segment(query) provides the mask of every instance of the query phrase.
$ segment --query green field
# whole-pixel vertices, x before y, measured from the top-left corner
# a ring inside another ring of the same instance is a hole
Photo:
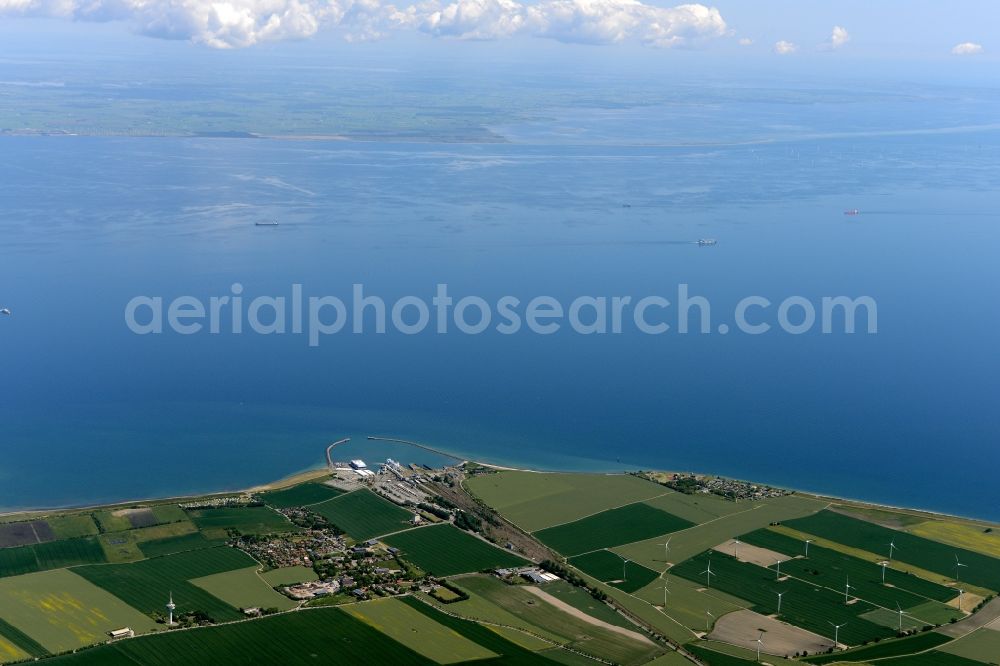
[[[984,662],[972,660],[945,652],[941,651],[932,651],[913,655],[887,659],[876,662],[877,666],[981,666]]]
[[[634,592],[648,585],[659,576],[658,572],[649,569],[636,562],[625,559],[611,551],[601,550],[568,559],[570,564],[596,579],[628,592]]]
[[[708,666],[747,666],[757,661],[745,659],[706,648],[699,645],[687,645],[686,648]]]
[[[115,532],[150,527],[155,525],[172,523],[186,520],[185,512],[175,503],[166,503],[151,506],[98,510],[93,513],[93,519],[99,523],[104,532]]]
[[[741,662],[724,662],[728,663],[756,663],[756,656],[755,651],[717,641],[707,640],[686,645],[687,648],[696,646],[712,654],[712,664],[718,664],[720,658],[724,659],[727,657],[745,660]],[[769,654],[763,661],[772,666],[794,666],[801,662]]]
[[[906,527],[907,532],[936,541],[954,545],[990,556],[1000,558],[1000,531],[985,528],[979,524],[971,524],[950,520],[933,520]]]
[[[509,623],[531,631],[533,626],[544,630],[540,635],[592,655],[618,663],[641,663],[656,655],[660,650],[655,646],[593,623],[589,623],[559,609],[534,594],[524,586],[510,586],[491,576],[471,576],[457,581],[460,586],[472,595],[470,601],[481,598],[510,614],[520,619],[521,623]],[[463,613],[462,605],[468,603],[463,601],[445,607],[449,612],[454,608],[456,612]],[[499,618],[483,618],[501,622]]]
[[[881,583],[882,570],[875,562],[865,561],[812,543],[809,558],[788,559],[782,566],[782,573],[793,576],[819,586],[837,590],[842,589],[849,578],[853,587],[852,594],[885,609],[896,610],[897,604],[924,624],[935,624],[948,621],[953,617],[962,617],[959,612],[943,603],[957,596],[951,589],[906,573],[890,569],[886,570],[886,586]],[[746,543],[766,548],[791,556],[803,554],[805,544],[797,539],[765,529],[741,536]],[[891,628],[899,623],[890,623]]]
[[[787,525],[797,530],[821,537],[876,554],[888,556],[888,543],[893,540],[897,547],[894,559],[949,577],[954,577],[956,572],[955,556],[966,566],[961,569],[961,580],[991,590],[1000,591],[1000,560],[983,554],[934,541],[912,534],[888,528],[831,511],[823,511],[815,515],[788,521]]]
[[[490,658],[498,655],[438,623],[434,617],[421,613],[399,599],[385,598],[363,603],[344,606],[343,611],[362,621],[416,652],[440,664],[448,664]]]
[[[448,524],[441,524],[409,530],[386,538],[385,542],[401,551],[402,557],[424,571],[437,576],[449,576],[462,573],[470,573],[488,569],[521,566],[529,563],[522,557],[489,544]]]
[[[52,529],[57,539],[68,539],[80,537],[96,535],[99,531],[90,514],[72,514],[47,518],[46,521]]]
[[[505,586],[514,592],[514,597],[504,593],[491,597],[491,601],[505,605],[516,615],[522,615],[527,621],[544,626],[558,633],[572,637],[571,646],[588,654],[592,654],[621,665],[643,664],[664,651],[657,646],[638,642],[624,635],[583,622],[535,598],[531,599],[523,595],[531,594],[516,587]],[[406,597],[404,602],[477,643],[497,653],[506,655],[505,664],[528,665],[538,663],[551,663],[545,656],[551,652],[534,653],[514,645],[486,627],[444,615],[411,597]]]
[[[560,644],[568,643],[570,638],[555,633],[544,627],[531,623],[520,613],[516,614],[507,609],[511,603],[505,602],[503,607],[490,599],[496,595],[505,596],[506,585],[492,576],[478,574],[454,579],[452,582],[469,594],[469,599],[446,605],[441,604],[435,600],[425,596],[435,607],[468,619],[516,627]]]
[[[434,666],[435,662],[417,653],[340,609],[321,608],[221,626],[149,636],[95,648],[51,660],[56,666],[217,666],[222,663],[264,666],[291,666],[325,664],[337,666],[356,666],[360,664],[388,664],[403,666]],[[553,666],[554,662],[505,638],[489,628],[442,614],[409,597],[400,602],[435,623],[442,625],[449,634],[462,638],[491,653],[504,656],[483,663],[512,666]]]
[[[129,530],[133,528],[132,524],[125,515],[122,514],[117,510],[106,509],[102,510],[94,511],[93,518],[100,526],[102,532],[113,532]]]
[[[137,632],[150,631],[155,625],[153,621],[107,592],[68,570],[58,569],[0,580],[0,617],[51,652],[59,652],[106,640],[106,632],[129,625]]]
[[[884,658],[917,653],[937,647],[951,640],[946,636],[932,632],[924,632],[914,636],[867,646],[848,651],[843,651],[832,654],[818,655],[806,658],[804,661],[815,664],[826,664],[841,661],[853,661],[862,662],[866,660]]]
[[[738,598],[716,589],[703,590],[703,585],[675,576],[666,575],[634,593],[636,597],[656,606],[662,606],[664,597],[663,588],[666,580],[669,591],[664,612],[682,625],[694,631],[704,631],[706,622],[706,610],[711,612],[717,618],[727,613],[751,606],[750,602]]]
[[[235,608],[187,581],[192,579],[232,570],[256,566],[255,561],[243,552],[228,547],[217,547],[174,554],[134,563],[84,566],[72,570],[110,592],[143,613],[162,612],[171,591],[179,613],[201,610],[218,621],[235,620],[244,616]]]
[[[257,572],[257,566],[233,570],[192,579],[190,583],[204,590],[234,607],[241,609],[257,607],[263,609],[274,608],[281,610],[288,610],[298,605],[293,600],[274,590]]]
[[[743,502],[735,502],[710,494],[704,494],[690,495],[678,492],[670,493],[644,502],[655,508],[663,510],[697,524],[702,523],[745,510],[748,506]]]
[[[992,664],[1000,664],[1000,630],[985,628],[981,628],[966,636],[961,638],[942,648],[941,651],[962,657]]]
[[[96,537],[84,537],[73,539],[54,541],[32,545],[0,549],[0,577],[12,576],[81,564],[106,562],[104,552]]]
[[[737,560],[728,555],[705,552],[672,568],[670,573],[752,602],[751,609],[765,615],[777,614],[777,591],[785,592],[780,619],[826,637],[833,637],[833,631],[829,623],[848,623],[840,632],[841,643],[854,645],[894,635],[894,631],[864,619],[860,616],[876,608],[871,603],[859,600],[847,605],[843,594],[796,578],[777,581],[775,571]],[[709,586],[705,572],[710,561],[714,575]],[[784,564],[781,573],[786,573]]]
[[[115,563],[136,561],[148,557],[139,546],[148,542],[163,541],[177,537],[199,533],[197,527],[190,521],[184,521],[103,534],[98,538],[105,552],[107,561]]]
[[[433,666],[434,662],[414,652],[362,622],[335,608],[323,608],[284,614],[252,621],[144,637],[95,648],[50,661],[55,666],[217,666],[225,664],[297,666],[323,664],[354,666],[361,664],[394,664],[420,666]]]
[[[881,588],[881,568],[877,562],[864,560],[811,543],[808,559],[796,560],[797,565],[811,565],[813,569],[820,568],[839,571],[851,575],[853,585],[873,585]],[[887,567],[885,580],[887,584],[916,596],[919,604],[931,599],[942,602],[953,599],[956,595],[954,589]],[[804,554],[804,541],[766,528],[739,537],[746,542],[763,547],[793,557]],[[835,578],[828,581],[818,579],[814,582],[835,587],[843,582],[843,574],[839,579]],[[859,595],[878,604],[879,600],[858,591]],[[814,571],[810,574],[818,577]],[[901,602],[904,608],[909,607]]]
[[[560,580],[545,584],[543,590],[554,597],[587,614],[604,622],[629,629],[635,629],[635,625],[605,603],[594,598],[586,589],[572,585],[565,581]]]
[[[281,514],[268,507],[262,506],[252,506],[248,507],[227,507],[191,510],[187,513],[198,528],[206,532],[206,538],[225,538],[228,530],[235,530],[242,534],[264,534],[297,531],[297,527]]]
[[[343,491],[339,490],[318,482],[309,482],[281,490],[268,492],[261,494],[261,500],[271,507],[278,508],[301,507],[325,501],[341,495]]]
[[[570,556],[592,551],[626,544],[674,532],[691,527],[693,523],[641,502],[609,510],[575,521],[535,532],[533,536],[563,555]]]
[[[505,626],[483,625],[487,628],[498,634],[505,639],[521,647],[534,652],[544,651],[554,649],[553,645],[547,641],[525,632]],[[588,666],[592,666],[592,660],[588,660]],[[566,651],[557,648],[561,653]]]
[[[139,543],[138,547],[144,557],[151,558],[186,551],[222,545],[222,540],[209,540],[200,532],[193,533],[151,540]]]
[[[295,566],[269,570],[261,574],[262,578],[273,587],[296,584],[301,582],[317,580],[318,576],[311,567],[301,566]]]
[[[465,483],[468,489],[509,520],[529,532],[580,519],[592,514],[635,502],[649,499],[672,492],[658,484],[630,475],[616,475],[526,472],[520,471],[502,471],[470,477]]]
[[[671,538],[669,561],[677,563],[722,543],[735,536],[765,527],[769,524],[807,515],[825,506],[821,501],[792,495],[756,502],[733,503],[739,510],[713,521],[690,528]],[[663,539],[655,538],[613,548],[614,552],[619,553],[648,567],[660,571],[665,571]]]
[[[412,513],[378,496],[366,489],[360,489],[309,507],[324,517],[354,539],[361,541],[406,529],[410,526],[408,522],[414,517]]]
[[[42,645],[26,634],[4,620],[0,618],[0,663],[5,663],[22,660],[31,657],[45,657],[50,653]]]

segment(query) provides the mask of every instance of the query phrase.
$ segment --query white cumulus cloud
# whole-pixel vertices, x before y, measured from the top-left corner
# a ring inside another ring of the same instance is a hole
[[[984,50],[981,44],[970,42],[966,42],[955,45],[950,52],[954,55],[964,56],[981,54]]]
[[[782,40],[775,43],[773,49],[776,54],[783,55],[788,55],[794,53],[798,50],[798,46],[794,43],[789,41]]]
[[[170,39],[184,39],[216,48],[241,48],[262,42],[307,38],[326,27],[339,28],[348,39],[379,39],[394,30],[416,29],[434,36],[474,40],[498,39],[519,35],[556,39],[560,41],[601,44],[631,41],[658,47],[683,47],[728,34],[728,26],[718,10],[698,3],[663,8],[636,0],[539,0],[530,4],[511,0],[420,0],[415,4],[399,6],[378,0],[0,0],[0,15],[31,15],[57,17],[80,21],[126,20],[143,34]]]
[[[754,44],[754,40],[750,38],[742,38],[738,40],[738,44],[741,46],[750,46]]]
[[[850,36],[847,30],[841,26],[834,26],[830,37],[826,45],[831,49],[838,49],[850,41]]]

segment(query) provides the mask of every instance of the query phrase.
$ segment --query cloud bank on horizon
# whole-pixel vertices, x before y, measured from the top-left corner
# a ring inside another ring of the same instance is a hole
[[[524,35],[575,43],[601,44],[631,42],[665,48],[690,46],[731,33],[719,10],[698,3],[661,7],[634,0],[538,0],[530,4],[511,0],[418,0],[415,5],[399,6],[376,0],[0,0],[0,16],[11,15],[54,17],[77,21],[126,21],[142,34],[161,38],[186,40],[216,48],[240,48],[266,42],[309,38],[324,28],[339,28],[349,41],[380,39],[395,30],[418,30],[434,36],[466,40],[489,40]]]

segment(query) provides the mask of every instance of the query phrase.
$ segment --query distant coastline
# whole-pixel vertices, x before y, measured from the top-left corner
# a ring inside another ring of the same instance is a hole
[[[452,459],[455,464],[470,463],[499,470],[517,471],[544,474],[629,474],[641,471],[655,471],[673,473],[689,473],[701,476],[714,476],[750,483],[762,484],[789,491],[801,496],[862,509],[883,510],[931,519],[957,520],[985,527],[1000,527],[1000,521],[984,517],[962,515],[933,509],[884,503],[797,488],[761,479],[744,479],[704,471],[660,469],[656,467],[589,469],[552,469],[512,464],[503,464],[447,451],[444,447],[433,447],[409,440],[382,436],[367,436],[366,441],[388,442]],[[42,516],[58,512],[127,507],[136,504],[190,501],[198,499],[279,489],[326,476],[329,468],[324,462],[265,483],[230,489],[212,489],[204,491],[163,497],[141,497],[105,503],[90,503],[71,505],[0,510],[0,521],[13,516],[24,517]],[[366,455],[362,452],[353,455]]]

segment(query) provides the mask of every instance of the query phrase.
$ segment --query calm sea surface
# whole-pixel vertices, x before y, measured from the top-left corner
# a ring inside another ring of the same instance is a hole
[[[559,469],[686,468],[890,503],[999,519],[1000,355],[997,351],[1000,226],[1000,132],[991,128],[939,133],[955,119],[927,117],[918,131],[895,132],[891,107],[854,110],[858,131],[841,136],[776,126],[765,143],[679,144],[669,132],[637,135],[628,128],[656,125],[656,109],[578,113],[498,131],[512,140],[499,146],[215,139],[29,137],[0,139],[0,304],[14,311],[0,321],[0,507],[53,506],[244,487],[321,463],[325,444],[348,434],[355,438],[344,455],[426,460],[411,450],[367,444],[366,433],[402,437],[487,461]],[[531,298],[660,294],[674,301],[679,282],[711,300],[713,325],[732,321],[733,306],[743,296],[872,296],[878,303],[878,334],[663,335],[487,334],[335,334],[311,349],[304,335],[133,335],[124,324],[123,307],[134,296],[226,295],[237,281],[247,296],[288,296],[294,282],[309,295],[350,296],[354,282],[390,301],[408,294],[429,300],[440,282],[455,296]],[[966,125],[996,114],[996,105],[971,112]],[[717,237],[716,247],[699,247],[689,241]],[[273,218],[280,227],[256,227],[253,222]]]

